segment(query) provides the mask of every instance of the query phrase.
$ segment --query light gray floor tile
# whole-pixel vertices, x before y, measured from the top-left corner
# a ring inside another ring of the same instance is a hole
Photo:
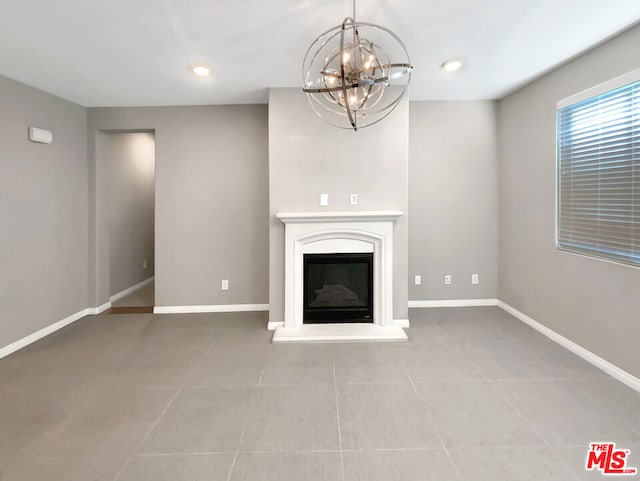
[[[100,384],[122,369],[131,354],[129,350],[117,345],[110,349],[79,347],[75,345],[34,352],[32,356],[25,353],[0,360],[0,382],[2,386],[10,386],[26,390],[34,389],[75,391]]]
[[[339,450],[338,424],[334,386],[310,385],[308,386],[262,386],[257,388],[247,421],[240,449],[244,451],[280,451],[303,450]]]
[[[609,377],[606,373],[554,342],[545,338],[540,340],[523,342],[523,344],[535,351],[539,358],[548,364],[552,366],[556,373],[558,378],[568,378],[572,379]]]
[[[432,316],[428,314],[434,309],[409,309],[410,324],[410,328],[406,330],[410,343],[446,343],[452,341],[451,337],[439,326],[437,320],[438,316]]]
[[[268,385],[328,385],[333,386],[334,382],[334,378],[333,365],[323,363],[315,366],[283,366],[279,367],[267,364],[264,368],[260,382],[261,386]]]
[[[163,455],[141,456],[134,456],[128,464],[117,481],[174,481],[178,480],[193,481],[227,481],[234,457],[234,453],[224,453],[222,454]]]
[[[240,346],[247,345],[258,345],[262,346],[270,344],[273,334],[274,333],[263,328],[250,327],[242,328],[229,327],[227,328],[219,329],[216,333],[217,336],[215,342],[219,345],[236,345]]]
[[[484,320],[484,316],[483,314],[487,308],[482,308],[476,307],[472,308],[466,307],[440,307],[438,308],[423,308],[411,309],[410,313],[413,315],[409,316],[411,320],[432,321],[440,324],[455,320],[458,321],[476,321],[480,319]]]
[[[580,392],[569,381],[563,380],[550,381],[499,381],[495,383],[496,388],[507,398],[516,409],[532,423],[549,444],[553,446],[584,446],[593,440],[604,439],[629,444],[640,442],[640,437],[629,428],[627,424]]]
[[[516,412],[507,402],[505,402],[489,381],[481,380],[470,381],[440,382],[416,383],[416,389],[426,408],[434,416],[451,416],[470,417],[485,413],[492,415],[506,416]]]
[[[291,345],[274,345],[270,350],[264,366],[264,370],[261,381],[261,385],[298,385],[317,384],[334,385],[333,360],[334,345],[330,344],[293,344]]]
[[[457,380],[471,380],[484,379],[483,374],[473,361],[467,352],[459,345],[432,345],[410,345],[409,353],[405,360],[406,368],[413,382],[423,382]]]
[[[344,463],[345,481],[459,481],[453,464],[444,449],[440,448],[416,450],[371,451],[351,452],[344,452]]]
[[[546,339],[543,335],[526,324],[512,316],[505,311],[495,306],[487,315],[487,320],[499,330],[505,337],[505,339],[516,341],[538,341]]]
[[[119,385],[131,384],[129,385],[150,387],[159,386],[181,386],[191,374],[194,368],[207,350],[200,348],[184,348],[168,347],[166,348],[148,348],[133,356],[128,362],[124,363],[121,369],[117,373],[115,382]]]
[[[79,481],[89,479],[111,481],[142,440],[176,392],[176,389],[145,389],[129,387],[125,389],[112,388],[97,391],[82,405],[76,406],[72,413],[51,429],[42,432],[37,448],[28,462],[16,467],[7,479],[25,481],[45,479]]]
[[[543,440],[527,423],[517,416],[512,415],[502,418],[477,417],[464,420],[453,418],[436,419],[435,423],[446,447],[467,447],[480,446],[484,447],[517,446],[525,447],[534,446],[541,446],[545,444]]]
[[[163,348],[198,348],[205,349],[210,347],[216,338],[217,331],[216,326],[205,319],[201,317],[190,317],[179,322],[173,315],[153,316],[153,321],[144,326],[132,337],[131,341],[134,347],[141,349],[148,347]]]
[[[484,376],[490,379],[551,379],[561,377],[554,367],[541,360],[536,354],[535,350],[528,346],[521,343],[513,342],[479,342],[466,345],[465,350]]]
[[[41,364],[29,364],[31,369],[25,370],[25,378],[16,383],[1,383],[0,388],[0,461],[1,471],[10,472],[16,467],[37,469],[38,460],[47,461],[47,451],[52,448],[51,443],[58,443],[59,437],[65,445],[66,440],[89,433],[81,445],[84,450],[92,441],[99,440],[99,444],[93,446],[108,451],[123,439],[140,441],[153,421],[157,418],[177,390],[147,390],[133,386],[121,387],[113,381],[117,379],[113,370],[102,368],[103,364],[87,358],[87,362],[79,364],[55,362]],[[61,370],[68,370],[70,378],[65,380]],[[25,463],[23,457],[30,453],[29,463]],[[74,353],[70,353],[70,358],[77,359]],[[96,450],[94,458],[100,454]],[[31,475],[24,473],[25,478]]]
[[[343,447],[347,449],[423,448],[437,447],[441,445],[437,434],[422,403],[411,385],[399,384],[338,385],[340,425]]]
[[[451,455],[463,481],[579,481],[579,477],[553,455],[553,450],[549,448],[468,448],[466,449],[451,449]]]
[[[640,396],[497,308],[490,308],[411,309],[410,343],[398,344],[375,343],[272,346],[266,313],[209,313],[205,314],[89,316],[0,361],[0,481],[77,481],[98,480],[111,481],[124,468],[122,479],[184,480],[225,479],[238,449],[232,480],[341,479],[339,445],[345,447],[345,479],[451,479],[442,441],[455,455],[465,479],[568,479],[603,479],[582,469],[589,441],[610,440],[631,451],[630,466],[640,466]],[[552,456],[548,458],[545,440],[553,444]]]
[[[44,442],[48,439],[46,433],[53,431],[62,421],[65,417],[58,408],[52,402],[53,410],[57,411],[47,415],[46,402],[44,398],[39,398],[40,402],[34,405],[29,399],[21,399],[7,395],[6,389],[0,386],[0,429],[0,480],[4,480],[9,474],[19,467],[31,463],[34,457]],[[32,391],[32,396],[38,393]]]
[[[453,339],[441,328],[434,322],[424,322],[417,320],[411,320],[411,328],[404,330],[407,334],[410,343],[429,344],[435,343],[439,344],[446,343],[450,343]]]
[[[202,358],[192,375],[187,381],[188,386],[218,386],[222,387],[251,386],[257,386],[264,368],[268,351],[266,346],[237,346],[215,345]]]
[[[412,309],[409,314],[412,327],[417,326],[424,322],[430,322],[435,323],[444,335],[443,341],[448,342],[513,340],[509,334],[502,331],[491,321],[491,315],[495,309],[491,307],[461,307],[459,308],[444,308]]]
[[[25,461],[6,477],[6,481],[83,481],[89,479],[96,481],[112,481],[128,458],[129,454],[136,447],[132,443],[126,442],[106,448],[95,442],[95,435],[88,436],[83,439],[79,437],[66,435],[62,443],[58,444],[54,441],[48,443],[46,448],[36,452],[34,456],[26,462]]]
[[[487,320],[481,318],[477,319],[457,319],[456,318],[439,323],[440,328],[444,330],[451,340],[456,341],[500,341],[511,340],[510,336],[498,329],[494,324]]]
[[[451,447],[491,447],[514,446],[544,446],[545,443],[530,426],[500,395],[488,382],[473,381],[473,382],[424,383],[415,385],[425,403],[425,407],[445,444]]]
[[[77,414],[77,408],[86,404],[91,397],[93,391],[89,389],[68,390],[64,388],[54,388],[50,386],[22,386],[18,387],[6,384],[0,384],[0,427],[0,452],[12,441],[16,441],[23,436],[40,434],[44,432],[58,429]]]
[[[248,414],[254,392],[249,388],[209,388],[184,388],[177,397],[155,427],[141,447],[141,453],[149,454],[166,453],[181,453],[233,451],[238,447]]]
[[[268,313],[264,312],[233,312],[231,313],[221,313],[209,314],[208,318],[214,321],[216,328],[216,339],[215,341],[217,345],[261,345],[270,346],[273,332],[266,329]]]
[[[74,415],[68,418],[65,424],[64,429],[82,432],[100,432],[102,441],[112,434],[130,438],[147,431],[159,418],[174,397],[177,392],[177,388],[147,388],[126,386],[122,387],[108,385],[94,391],[91,398],[83,406],[76,406],[73,411]]]
[[[341,470],[340,454],[335,452],[325,453],[240,453],[237,458],[231,474],[230,481],[338,481],[342,479]]]
[[[13,354],[9,359],[25,357],[33,359],[35,353],[44,354],[58,354],[65,358],[64,354],[66,350],[79,348],[90,349],[122,349],[126,343],[150,322],[152,318],[151,314],[113,316],[106,314],[95,316],[89,316],[64,328]]]
[[[591,399],[595,401],[597,405],[602,407],[611,412],[626,423],[629,428],[633,429],[636,433],[640,433],[640,394],[627,386],[612,378],[595,378],[571,380],[571,384]]]
[[[268,364],[276,366],[298,365],[305,366],[311,366],[319,364],[331,364],[336,346],[329,343],[301,343],[299,344],[275,344],[270,348],[267,360]]]
[[[335,346],[335,372],[337,384],[364,383],[411,383],[402,360],[407,356],[408,349],[405,344],[340,344]]]

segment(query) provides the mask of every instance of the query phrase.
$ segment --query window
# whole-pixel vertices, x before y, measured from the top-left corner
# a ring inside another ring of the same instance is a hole
[[[640,70],[558,103],[557,121],[558,215],[557,241],[559,249],[613,260],[633,265],[640,266]]]

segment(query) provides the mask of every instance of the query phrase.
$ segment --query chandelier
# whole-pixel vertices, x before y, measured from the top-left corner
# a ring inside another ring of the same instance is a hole
[[[408,87],[412,69],[408,53],[400,38],[390,30],[378,25],[355,21],[355,0],[353,4],[353,17],[348,17],[339,25],[320,35],[310,46],[303,61],[303,88],[315,112],[325,121],[340,128],[357,130],[375,124],[391,113],[399,103]]]

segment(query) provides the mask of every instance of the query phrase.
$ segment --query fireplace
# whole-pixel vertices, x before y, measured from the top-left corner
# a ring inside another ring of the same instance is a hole
[[[408,340],[402,327],[405,323],[393,319],[393,243],[394,221],[403,214],[398,211],[355,212],[322,212],[278,213],[277,217],[285,224],[284,322],[276,326],[272,342],[305,342],[383,340]]]
[[[327,254],[304,254],[304,267],[303,271],[304,283],[303,323],[324,323],[373,322],[373,253],[329,253]]]

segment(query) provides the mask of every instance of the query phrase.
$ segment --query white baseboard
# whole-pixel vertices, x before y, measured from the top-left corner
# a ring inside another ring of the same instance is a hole
[[[408,328],[410,327],[410,323],[409,319],[394,319],[392,325],[398,327],[404,328]]]
[[[575,354],[636,391],[640,393],[640,380],[634,376],[572,341],[542,324],[506,303],[499,301],[498,306],[542,334]]]
[[[155,280],[153,276],[149,278],[130,287],[117,293],[110,297],[110,302],[114,302],[145,286]]]
[[[489,306],[497,306],[499,302],[498,299],[456,299],[452,300],[426,300],[408,301],[408,308],[424,308],[447,307],[466,307]]]
[[[111,302],[108,302],[100,306],[93,308],[87,308],[86,310],[86,314],[89,315],[96,315],[101,313],[111,308]]]
[[[279,327],[284,327],[284,321],[268,321],[268,327],[267,325],[268,330],[272,331],[278,328]]]
[[[194,313],[236,312],[242,312],[265,311],[269,310],[269,304],[233,304],[231,305],[202,305],[180,306],[157,306],[153,309],[154,314]]]
[[[88,314],[89,309],[84,309],[33,333],[4,347],[0,348],[0,359],[5,357],[51,334],[63,328],[84,317]]]

